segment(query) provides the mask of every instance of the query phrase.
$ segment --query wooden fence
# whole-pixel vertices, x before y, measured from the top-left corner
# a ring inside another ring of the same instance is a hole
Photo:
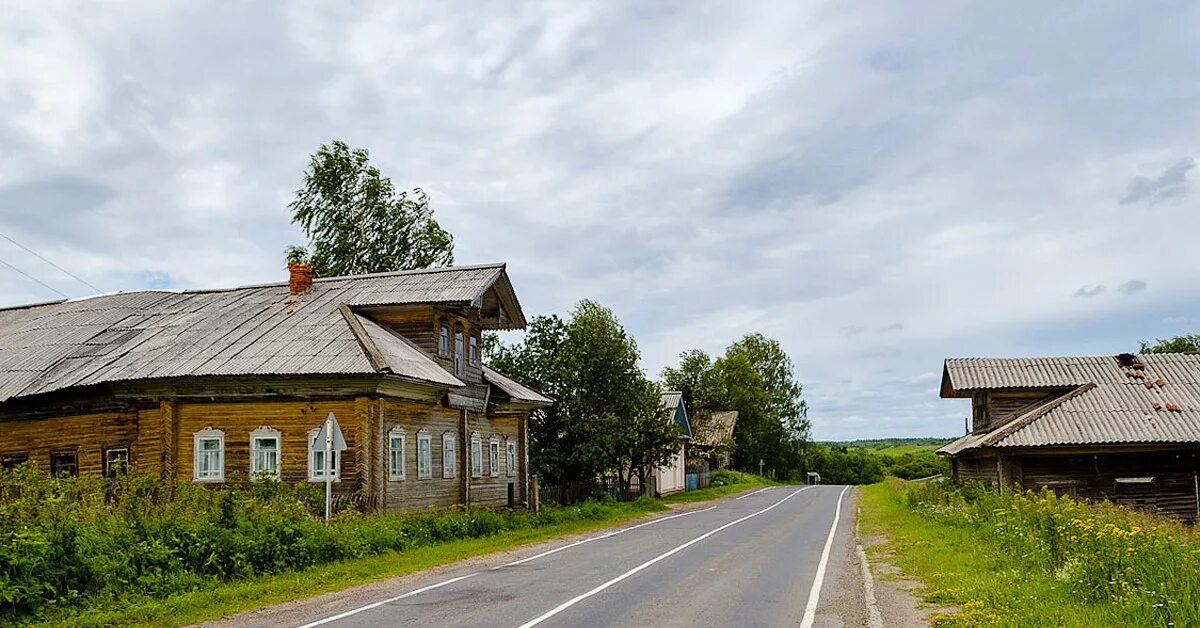
[[[644,487],[639,485],[631,485],[615,480],[610,479],[605,481],[568,483],[561,485],[539,486],[539,499],[544,503],[553,503],[566,506],[571,505],[593,498],[609,495],[618,501],[624,502],[636,500],[645,493]]]

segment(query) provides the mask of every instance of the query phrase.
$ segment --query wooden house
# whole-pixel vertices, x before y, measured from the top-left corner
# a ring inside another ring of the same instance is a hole
[[[323,482],[331,474],[336,494],[356,497],[368,507],[395,509],[443,508],[457,504],[511,506],[527,500],[527,417],[550,400],[482,364],[482,331],[522,328],[526,321],[503,264],[315,279],[306,265],[292,265],[290,282],[224,290],[130,292],[0,310],[0,462],[6,465],[29,463],[51,473],[113,474],[128,466],[171,480],[218,484],[240,478],[265,477],[287,482]],[[312,439],[330,411],[336,415],[349,448],[329,461]]]
[[[941,386],[942,398],[970,398],[973,410],[968,434],[938,450],[951,458],[954,478],[1031,489],[1049,487],[1060,493],[1161,511],[1194,521],[1200,511],[1200,354],[1119,355],[1115,356],[999,359],[950,359],[945,362]]]
[[[661,397],[662,408],[669,413],[669,420],[673,421],[680,429],[678,448],[668,463],[654,468],[651,473],[655,483],[655,489],[660,496],[686,490],[686,463],[687,443],[693,437],[684,401],[682,391],[665,391]]]
[[[723,469],[729,466],[734,443],[733,433],[739,416],[738,411],[719,411],[697,418],[695,422],[693,438],[689,443],[689,455],[694,459],[701,459],[707,462],[707,466],[712,469]]]

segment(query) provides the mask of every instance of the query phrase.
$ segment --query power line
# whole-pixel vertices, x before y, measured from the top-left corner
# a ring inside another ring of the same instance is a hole
[[[8,236],[0,232],[0,237],[8,241],[24,250],[58,270],[85,285],[98,293],[104,292],[99,288],[76,275],[52,262],[39,254],[33,250]]]
[[[26,277],[31,280],[69,300],[70,297],[64,293],[58,290],[12,265],[0,258],[0,264],[1,264]]]

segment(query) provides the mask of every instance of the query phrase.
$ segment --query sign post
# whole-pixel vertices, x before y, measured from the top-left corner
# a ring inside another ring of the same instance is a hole
[[[324,455],[323,471],[325,482],[325,520],[327,524],[330,518],[332,502],[331,490],[333,474],[339,465],[335,465],[333,458],[335,452],[340,459],[341,453],[347,449],[347,445],[339,425],[333,412],[329,412],[320,430],[314,439],[314,446],[323,445]]]

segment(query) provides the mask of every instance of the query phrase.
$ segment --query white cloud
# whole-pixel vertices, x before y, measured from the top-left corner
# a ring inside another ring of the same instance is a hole
[[[1199,126],[1190,63],[1196,8],[1059,10],[1041,5],[859,7],[836,3],[744,8],[727,3],[597,4],[550,2],[516,8],[487,5],[250,5],[214,11],[207,4],[77,7],[67,15],[26,8],[0,25],[0,56],[23,61],[0,68],[0,229],[105,288],[227,286],[280,278],[283,246],[300,241],[285,209],[311,150],[335,137],[370,149],[375,162],[400,185],[429,189],[439,218],[455,235],[459,262],[506,260],[529,314],[566,311],[580,297],[612,305],[640,341],[648,371],[656,373],[692,346],[716,353],[745,332],[761,331],[782,340],[807,388],[817,437],[958,434],[962,404],[937,399],[937,383],[924,378],[947,356],[1127,350],[1139,338],[1175,334],[1200,300],[1200,251],[1170,244],[1173,234],[1195,232],[1200,222],[1187,182]],[[0,268],[0,305],[53,296]],[[41,267],[39,276],[69,293],[81,287]],[[1121,288],[1075,299],[1101,285]],[[1127,37],[1134,11],[1139,37]],[[1035,30],[1022,15],[1041,15]],[[0,260],[18,254],[0,245]]]

